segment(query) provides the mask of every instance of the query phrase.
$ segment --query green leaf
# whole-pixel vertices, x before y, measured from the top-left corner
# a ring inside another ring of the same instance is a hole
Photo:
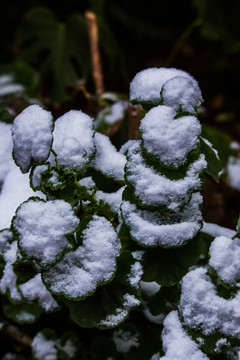
[[[168,287],[164,287],[162,286],[158,292],[152,297],[149,303],[149,309],[151,313],[151,314],[156,316],[161,314],[164,313],[166,314],[169,310],[169,304],[172,304],[174,308],[176,307],[180,299],[180,296],[181,292],[179,287],[178,284],[176,286]]]
[[[23,302],[25,303],[14,304],[9,301],[6,297],[2,297],[2,307],[4,315],[11,320],[18,324],[31,324],[37,321],[39,318],[42,312],[42,308],[37,304],[33,303],[29,303]]]
[[[22,47],[19,55],[21,59],[36,66],[40,71],[43,84],[46,92],[46,83],[48,84],[47,88],[49,92],[47,95],[54,101],[60,102],[68,98],[67,87],[75,84],[79,78],[86,77],[89,72],[90,66],[88,36],[84,17],[80,14],[73,14],[68,16],[65,22],[60,22],[49,9],[41,7],[30,10],[25,16],[17,34],[17,42]]]
[[[92,360],[104,360],[109,359],[114,360],[118,357],[115,344],[112,340],[105,336],[97,336],[93,341],[90,347],[90,356]]]
[[[143,259],[143,266],[144,272],[142,280],[148,282],[155,281],[163,286],[172,286],[179,282],[184,275],[188,272],[189,267],[197,264],[199,260],[201,254],[201,250],[198,236],[192,240],[185,245],[179,248],[175,249],[166,249],[158,248],[150,249],[144,254]]]
[[[210,143],[205,139],[201,137],[200,140],[202,153],[205,155],[205,159],[207,162],[207,167],[205,171],[208,175],[209,175],[217,182],[218,182],[220,174],[220,173],[222,169],[221,163],[217,153],[213,148],[211,143]]]
[[[117,271],[113,280],[104,286],[99,287],[93,295],[82,301],[67,301],[66,303],[69,308],[71,316],[74,322],[83,327],[88,328],[96,327],[102,329],[112,328],[118,325],[125,320],[132,309],[139,305],[140,299],[140,291],[139,287],[133,287],[130,283],[129,277],[131,272],[131,268],[135,261],[129,251],[124,250],[118,259]],[[133,301],[132,303],[128,302],[128,297],[132,297]]]
[[[86,350],[80,342],[75,332],[71,331],[67,331],[62,335],[60,340],[56,345],[58,352],[58,359],[63,360],[87,360],[87,352]]]
[[[0,121],[3,122],[8,123],[12,123],[14,118],[9,112],[8,110],[2,107],[0,107]]]

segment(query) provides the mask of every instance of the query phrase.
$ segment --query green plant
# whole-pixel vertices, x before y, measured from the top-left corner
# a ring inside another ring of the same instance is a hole
[[[146,111],[140,126],[140,140],[126,142],[118,152],[108,137],[94,130],[92,118],[80,111],[73,110],[53,121],[51,113],[34,104],[27,108],[15,118],[12,130],[14,160],[24,175],[29,173],[31,189],[39,192],[22,202],[17,209],[10,226],[0,232],[0,251],[2,307],[2,325],[8,334],[11,321],[27,334],[32,353],[21,345],[15,348],[14,360],[19,354],[25,359],[142,359],[213,359],[228,355],[238,343],[238,317],[233,314],[234,304],[239,304],[237,286],[239,273],[236,255],[239,245],[239,229],[233,240],[229,239],[231,231],[203,223],[201,212],[202,197],[199,192],[203,184],[203,171],[217,179],[220,169],[218,156],[208,141],[201,137],[201,127],[197,118],[197,110],[202,101],[201,92],[195,79],[185,72],[175,69],[154,68],[138,73],[131,84],[130,98],[133,103],[140,103]],[[0,197],[0,207],[6,194],[8,181],[6,176]],[[208,303],[208,296],[216,302],[216,309]],[[225,310],[228,318],[219,325]],[[208,323],[213,317],[215,321],[214,326]],[[232,259],[231,266],[227,264],[227,258]],[[219,253],[222,257],[219,266]]]

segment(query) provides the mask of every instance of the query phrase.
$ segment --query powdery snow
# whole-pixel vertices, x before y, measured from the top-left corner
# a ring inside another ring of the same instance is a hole
[[[100,128],[100,126],[108,125],[112,125],[119,121],[123,119],[127,106],[127,102],[125,101],[117,101],[117,102],[105,108],[99,112],[96,119],[94,124],[96,129]]]
[[[171,311],[165,319],[163,325],[164,325],[162,333],[162,339],[163,349],[166,355],[159,358],[162,360],[205,360],[209,359],[198,347],[196,343],[191,339],[183,328],[181,323],[178,317],[177,311]]]
[[[126,353],[127,352],[133,347],[138,348],[139,346],[139,339],[140,335],[138,332],[134,333],[119,328],[115,330],[114,330],[112,338],[116,346],[118,352],[122,353]]]
[[[94,137],[94,141],[97,149],[95,157],[91,162],[91,166],[102,173],[108,177],[115,179],[113,180],[117,180],[124,181],[124,168],[126,161],[126,159],[124,155],[116,150],[115,146],[111,142],[109,138],[105,135],[96,132]]]
[[[229,238],[233,237],[236,233],[235,231],[218,225],[216,224],[211,223],[203,222],[203,225],[202,232],[204,232],[208,234],[213,236],[214,237],[222,236],[229,237]]]
[[[53,135],[53,149],[57,155],[57,164],[64,167],[68,170],[82,171],[87,165],[94,155],[95,149],[93,138],[94,133],[93,126],[93,119],[81,111],[79,110],[71,110],[56,120]]]
[[[31,178],[30,180],[32,188],[35,190],[40,187],[42,181],[42,177],[41,177],[44,172],[48,170],[48,165],[44,164],[43,165],[39,165],[34,168],[32,174],[31,173]]]
[[[160,289],[162,287],[158,283],[154,281],[150,282],[141,281],[140,284],[142,291],[148,295],[150,297],[154,296]]]
[[[192,270],[182,278],[182,291],[179,309],[184,320],[184,324],[190,328],[198,330],[201,330],[204,335],[209,335],[217,333],[225,336],[238,337],[240,336],[240,325],[239,321],[240,315],[240,292],[239,290],[233,298],[228,299],[218,296],[215,287],[207,273],[207,269],[201,267]]]
[[[111,280],[116,268],[116,258],[119,254],[120,250],[120,243],[116,233],[111,223],[103,217],[94,216],[82,234],[83,239],[82,244],[76,250],[66,254],[60,262],[47,271],[43,273],[43,281],[54,294],[62,294],[70,298],[82,298],[91,294],[98,286]]]
[[[15,160],[23,173],[27,173],[33,161],[37,163],[42,163],[48,158],[52,142],[53,120],[50,112],[43,109],[38,105],[31,105],[21,112],[15,119],[12,128],[13,150]]]
[[[12,219],[15,214],[16,210],[21,203],[27,199],[32,196],[38,196],[43,198],[44,196],[42,193],[38,192],[37,193],[32,190],[29,183],[29,178],[27,174],[22,174],[19,168],[14,165],[12,169],[8,173],[5,179],[0,196],[0,229],[10,228]]]
[[[240,159],[232,156],[230,156],[228,162],[227,167],[228,181],[230,185],[234,188],[238,190],[240,190]]]
[[[34,355],[34,357],[38,360],[57,360],[57,350],[55,346],[55,341],[51,340],[47,340],[42,333],[38,333],[34,338],[32,344],[32,351]]]
[[[190,99],[190,105],[194,104],[192,98],[189,99],[189,95],[195,97],[193,98],[198,100],[196,105],[199,105],[199,101],[202,100],[201,92],[197,82],[191,75],[184,71],[174,68],[150,68],[140,72],[135,76],[130,85],[130,100],[145,101],[149,101],[160,105],[161,99],[160,93],[165,83],[166,85],[164,100],[171,104],[180,100],[181,105],[181,97],[183,100],[182,106],[187,105]],[[186,81],[183,81],[183,86],[181,81],[175,80],[176,77],[182,77],[190,81],[190,83],[186,83]],[[193,89],[190,94],[188,87],[190,84]],[[175,98],[170,94],[172,90]],[[176,83],[177,82],[178,89],[175,89]],[[167,84],[166,83],[168,80],[170,82]],[[169,80],[174,80],[173,82]]]
[[[126,169],[126,179],[134,189],[135,196],[141,201],[144,206],[149,206],[154,207],[165,206],[171,210],[176,211],[191,199],[192,192],[201,190],[201,179],[199,174],[206,166],[204,155],[201,155],[198,160],[191,164],[184,178],[177,180],[171,180],[166,177],[155,170],[154,167],[147,165],[141,154],[141,146],[140,141],[134,143],[128,150]]]
[[[240,255],[240,239],[236,238],[234,240],[225,236],[221,236],[216,238],[211,244],[209,251],[210,257],[209,263],[211,267],[215,270],[224,283],[228,284],[232,286],[236,284],[240,279],[240,261],[239,263]],[[240,284],[237,285],[240,287]]]
[[[19,286],[19,289],[23,297],[28,301],[36,301],[42,306],[45,311],[51,311],[56,310],[59,306],[55,300],[53,298],[51,294],[46,288],[44,284],[42,282],[40,273],[36,275],[36,276]]]
[[[11,129],[11,125],[0,121],[0,189],[1,187],[1,183],[3,183],[7,174],[11,168],[15,166],[12,157],[12,146],[13,146],[12,142]]]
[[[98,201],[102,200],[104,204],[106,204],[110,207],[111,211],[116,212],[114,213],[119,213],[121,202],[122,204],[122,195],[124,188],[123,186],[122,188],[121,188],[115,192],[111,193],[107,193],[100,190],[96,191],[95,195],[97,200]]]
[[[195,116],[185,116],[175,119],[176,113],[171,107],[165,106],[157,106],[150,110],[141,121],[140,131],[144,147],[149,154],[153,155],[163,164],[168,167],[177,168],[184,164],[187,160],[187,157],[190,151],[195,150],[199,143],[199,136],[201,132],[201,126],[198,120]]]
[[[193,194],[191,202],[182,209],[180,213],[176,214],[167,214],[156,211],[138,209],[135,204],[132,204],[128,201],[123,201],[121,208],[121,213],[124,221],[128,228],[133,239],[144,246],[154,246],[173,247],[180,246],[194,237],[201,228],[201,222],[202,216],[199,207],[202,202],[202,198],[200,194],[197,193]]]
[[[43,266],[49,265],[55,262],[60,257],[64,250],[71,248],[71,245],[65,236],[66,235],[74,231],[77,227],[79,222],[78,218],[74,215],[71,205],[62,200],[45,201],[41,201],[37,198],[34,200],[30,200],[24,203],[19,207],[13,222],[13,228],[18,233],[20,250],[25,253],[27,257],[35,260]]]

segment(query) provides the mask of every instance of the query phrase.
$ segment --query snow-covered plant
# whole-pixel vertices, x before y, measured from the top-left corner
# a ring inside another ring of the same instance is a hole
[[[108,137],[97,131],[92,118],[78,109],[70,111],[54,121],[51,114],[37,105],[31,105],[16,117],[11,129],[13,142],[13,156],[16,166],[10,159],[9,124],[1,124],[3,146],[0,152],[0,159],[6,159],[2,164],[0,206],[0,289],[2,296],[2,327],[8,321],[23,326],[31,337],[32,354],[23,359],[83,359],[204,360],[223,353],[226,358],[238,351],[239,325],[239,294],[240,270],[238,260],[240,252],[239,228],[236,236],[227,230],[203,223],[201,210],[202,202],[201,190],[204,183],[204,171],[217,180],[220,170],[218,156],[209,142],[201,137],[201,127],[197,116],[202,97],[197,81],[187,73],[178,69],[152,68],[138,73],[130,85],[130,101],[141,105],[145,113],[139,128],[140,140],[129,140],[118,152]],[[16,355],[6,354],[5,358],[17,359]],[[11,210],[4,212],[8,205]]]

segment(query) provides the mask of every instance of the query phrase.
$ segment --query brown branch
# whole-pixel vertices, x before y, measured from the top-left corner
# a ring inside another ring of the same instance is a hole
[[[22,344],[28,347],[31,347],[32,345],[32,339],[25,334],[23,333],[13,326],[9,325],[5,325],[1,328],[0,332],[5,335],[10,337],[16,340]]]
[[[88,30],[90,43],[91,56],[92,64],[92,68],[93,78],[95,86],[95,91],[97,96],[103,95],[104,91],[103,76],[101,63],[101,59],[100,55],[99,48],[98,29],[96,16],[93,12],[89,11],[86,11],[85,14]]]

